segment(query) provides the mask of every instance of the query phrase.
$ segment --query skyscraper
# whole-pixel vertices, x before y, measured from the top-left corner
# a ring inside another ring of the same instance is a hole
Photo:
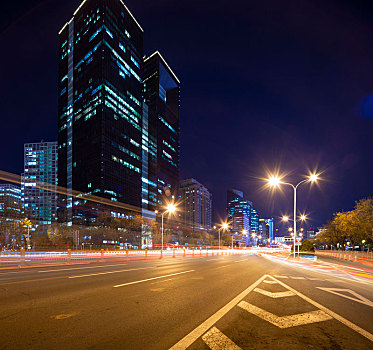
[[[141,77],[143,50],[143,30],[128,9],[121,0],[87,0],[82,2],[72,17],[59,32],[58,127],[58,180],[60,186],[103,197],[113,201],[117,201],[141,207],[142,147],[142,94],[143,86]],[[74,206],[79,204],[68,195],[65,204],[66,221],[71,222],[74,217],[79,217],[74,210]]]
[[[56,219],[57,201],[56,184],[57,186],[57,142],[42,142],[36,143],[28,143],[24,145],[24,172],[22,175],[22,198],[25,216],[34,220],[35,224],[40,225],[47,225],[52,223]],[[37,187],[41,182],[43,186],[43,190]]]
[[[148,169],[148,198],[146,204],[149,210],[155,210],[156,206],[161,206],[176,199],[179,175],[179,80],[158,51],[144,59],[144,70],[143,74],[144,86],[144,98],[145,102],[148,107],[148,146],[149,150]]]
[[[181,222],[188,226],[194,230],[208,230],[211,228],[212,214],[212,196],[206,187],[194,179],[191,178],[180,181],[179,189],[180,209],[179,208]]]

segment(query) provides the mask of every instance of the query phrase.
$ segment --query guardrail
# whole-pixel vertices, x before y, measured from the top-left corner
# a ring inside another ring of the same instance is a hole
[[[15,252],[0,252],[0,265],[12,265],[16,264],[23,265],[28,265],[36,263],[43,263],[66,262],[64,263],[76,262],[88,260],[95,261],[99,261],[105,259],[143,259],[187,257],[203,257],[210,256],[247,254],[249,250],[235,249],[190,249],[184,248],[180,249],[174,248],[175,249],[155,250],[136,250],[108,251],[103,249],[98,251],[78,251],[74,250],[46,252],[28,251],[23,250]]]
[[[315,254],[321,256],[328,256],[343,260],[351,261],[354,262],[358,262],[372,266],[373,266],[373,252],[350,251],[341,251],[327,250],[329,251],[323,250],[317,250],[316,249]]]

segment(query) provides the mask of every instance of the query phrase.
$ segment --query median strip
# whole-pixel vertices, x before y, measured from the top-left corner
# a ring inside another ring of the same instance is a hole
[[[130,282],[118,285],[113,286],[114,288],[121,287],[129,285],[136,284],[152,280],[163,278],[171,276],[173,276],[188,273],[196,271],[194,270],[189,270],[187,271],[186,271],[170,274],[165,275],[151,278],[146,279],[132,282]]]

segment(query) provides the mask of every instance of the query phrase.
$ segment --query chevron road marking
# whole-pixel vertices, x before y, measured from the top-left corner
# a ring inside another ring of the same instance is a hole
[[[334,294],[366,305],[373,307],[373,302],[354,291],[349,289],[331,288],[315,287],[317,288]],[[338,292],[346,292],[354,296],[355,297],[349,296]]]
[[[267,284],[277,284],[277,282],[272,280],[264,280],[263,282]]]
[[[290,291],[280,292],[271,292],[264,290],[260,288],[255,288],[254,291],[255,292],[259,293],[272,298],[281,298],[285,297],[294,296],[296,295],[294,293]]]
[[[215,327],[213,327],[206,333],[202,336],[202,339],[210,349],[215,350],[242,350],[240,347],[235,344],[232,340],[227,337]]]
[[[281,285],[294,293],[300,297],[304,300],[321,310],[333,317],[335,319],[363,336],[373,342],[373,334],[372,334],[353,323],[349,321],[343,317],[334,312],[306,296],[292,288],[281,281],[273,277],[268,275],[270,277]]]
[[[325,321],[332,319],[332,317],[320,310],[312,311],[310,312],[280,317],[244,301],[241,301],[238,306],[252,314],[253,314],[267,321],[280,328],[288,328],[301,325]]]
[[[184,337],[180,341],[170,348],[170,350],[185,350],[195,341],[207,331],[220,319],[228,313],[232,308],[236,306],[238,302],[248,295],[258,285],[265,279],[269,276],[268,275],[264,275],[234,298],[214,314]]]

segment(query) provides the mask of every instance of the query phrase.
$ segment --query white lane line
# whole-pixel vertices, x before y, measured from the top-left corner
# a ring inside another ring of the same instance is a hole
[[[291,279],[302,280],[306,279],[304,278],[306,277],[294,276],[290,276]]]
[[[114,288],[121,287],[129,285],[136,284],[148,281],[162,278],[172,276],[188,273],[196,271],[194,270],[189,270],[187,271],[186,271],[170,274],[165,275],[151,278],[146,279],[137,281],[130,282],[113,286]]]
[[[289,276],[278,275],[274,275],[276,278],[287,279],[288,277]]]
[[[202,339],[210,349],[215,350],[225,350],[223,349],[230,350],[242,350],[240,347],[235,344],[232,340],[227,337],[215,327],[213,327],[206,333],[202,336]]]
[[[323,311],[319,310],[298,314],[280,317],[249,303],[245,301],[242,301],[237,305],[241,308],[247,311],[280,328],[287,328],[313,323],[330,320],[333,318]]]
[[[89,274],[81,275],[71,276],[67,277],[71,279],[77,278],[94,276],[101,275],[117,273],[130,271],[134,271],[148,269],[152,269],[156,267],[145,267],[143,268],[123,269],[123,270],[110,271],[106,272]]]
[[[307,277],[307,279],[314,281],[326,281],[323,279],[315,278]]]
[[[277,284],[277,282],[275,281],[269,280],[265,280],[262,282],[269,284]]]
[[[231,266],[231,264],[229,265],[225,265],[217,267],[215,268],[218,269],[223,268],[229,266]]]
[[[0,275],[6,274],[4,275],[9,274],[14,274],[21,273],[32,272],[34,271],[26,270],[25,271],[21,271],[9,272],[0,273]]]
[[[195,341],[207,331],[221,318],[231,310],[240,301],[245,297],[258,285],[269,275],[264,275],[242,292],[234,298],[219,310],[205,321],[193,330],[183,338],[180,341],[170,348],[170,350],[185,350]]]
[[[247,260],[249,259],[243,259],[235,261],[236,262],[248,261]]]
[[[334,318],[345,325],[358,333],[362,335],[373,342],[373,334],[372,334],[367,331],[363,329],[339,315],[313,300],[292,288],[287,285],[281,281],[278,280],[271,276],[270,277],[275,280],[284,287],[293,292],[300,297],[316,307],[320,309]]]
[[[255,288],[254,291],[255,292],[259,293],[266,296],[273,298],[280,298],[292,296],[296,296],[295,295],[294,293],[290,291],[278,292],[271,292],[264,290],[260,288]]]
[[[174,279],[175,278],[172,278],[164,280],[151,283],[152,285],[155,284],[156,284],[169,281]]]
[[[94,266],[84,267],[68,268],[62,269],[44,270],[40,270],[37,272],[42,273],[52,272],[65,271],[73,270],[86,269],[99,268],[104,267],[121,266],[128,265],[126,264],[114,264],[112,265],[108,265]]]

